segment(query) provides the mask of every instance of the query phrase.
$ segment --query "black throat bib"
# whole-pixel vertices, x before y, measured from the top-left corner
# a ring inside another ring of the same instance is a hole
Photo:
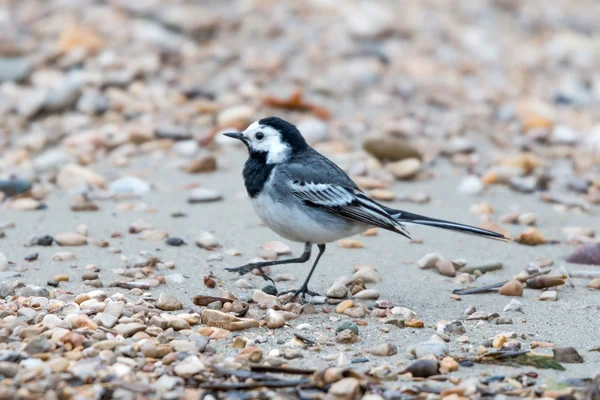
[[[243,168],[243,176],[245,185],[248,195],[252,198],[256,197],[263,189],[275,165],[275,164],[266,164],[267,156],[267,152],[256,152],[252,151]]]

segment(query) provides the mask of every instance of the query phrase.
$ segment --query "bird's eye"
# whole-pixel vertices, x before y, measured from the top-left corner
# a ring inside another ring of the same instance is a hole
[[[258,132],[255,136],[255,137],[257,140],[261,140],[265,137],[264,133],[260,132]]]

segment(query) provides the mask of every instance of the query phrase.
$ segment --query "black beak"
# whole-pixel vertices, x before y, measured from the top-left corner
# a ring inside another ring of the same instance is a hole
[[[236,139],[241,140],[243,141],[244,137],[242,133],[240,132],[226,132],[228,133],[223,133],[223,135],[228,137]]]

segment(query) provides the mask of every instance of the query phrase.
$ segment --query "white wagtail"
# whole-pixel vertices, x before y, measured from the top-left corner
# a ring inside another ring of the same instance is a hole
[[[280,260],[250,263],[239,267],[225,269],[231,272],[237,272],[242,275],[257,269],[262,273],[262,267],[293,263],[303,263],[309,260],[313,243],[319,247],[319,253],[304,283],[294,294],[292,300],[300,294],[317,295],[308,289],[308,283],[328,243],[360,233],[371,227],[383,228],[410,238],[404,224],[426,225],[501,240],[509,240],[498,233],[466,225],[431,218],[387,207],[370,198],[334,163],[308,145],[296,126],[277,117],[268,117],[252,123],[245,131],[224,133],[229,137],[241,140],[248,147],[249,157],[242,170],[246,189],[256,213],[265,225],[281,236],[291,241],[306,243],[301,257]]]

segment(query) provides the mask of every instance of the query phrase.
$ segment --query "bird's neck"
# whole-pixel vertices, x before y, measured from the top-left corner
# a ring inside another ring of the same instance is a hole
[[[245,185],[248,195],[252,198],[258,196],[263,189],[270,176],[271,172],[276,164],[267,164],[267,152],[260,152],[252,151],[243,168],[243,176]]]

